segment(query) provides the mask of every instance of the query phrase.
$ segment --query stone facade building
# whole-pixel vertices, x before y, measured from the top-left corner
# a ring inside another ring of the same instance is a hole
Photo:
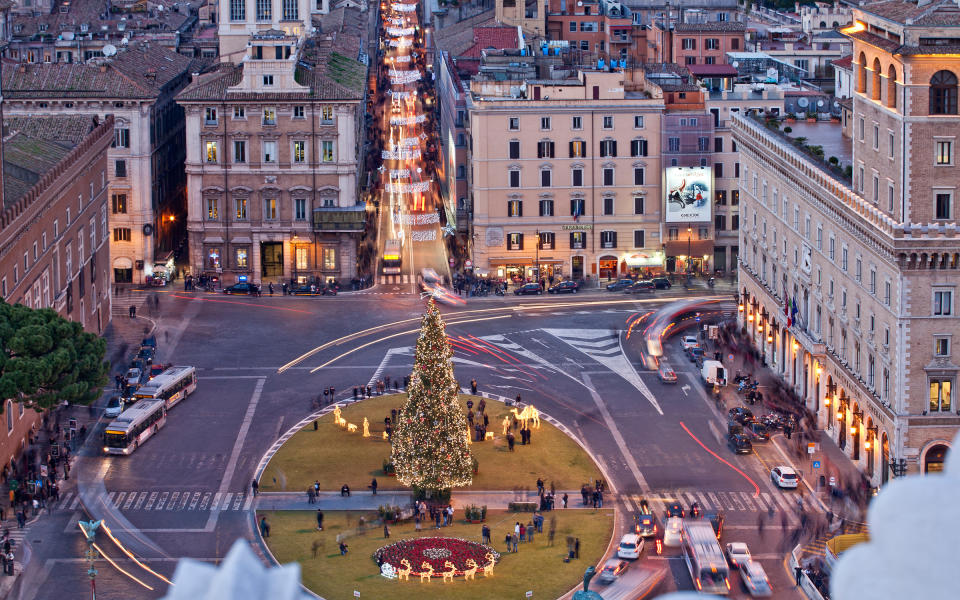
[[[111,288],[109,276],[108,181],[108,149],[114,138],[114,123],[111,116],[97,123],[93,116],[7,117],[3,119],[2,172],[3,208],[0,217],[0,293],[5,301],[37,308],[51,308],[67,319],[79,322],[88,331],[101,334],[108,325],[111,313]],[[40,422],[41,414],[7,400],[0,427],[7,435],[0,435],[0,464],[9,464],[26,445],[27,439]]]
[[[140,43],[131,45],[111,59],[102,59],[100,64],[70,62],[8,65],[3,68],[2,86],[5,113],[9,115],[96,115],[102,120],[108,115],[114,115],[115,138],[109,150],[108,178],[112,235],[110,273],[112,280],[119,283],[144,283],[146,278],[172,267],[172,253],[185,239],[186,205],[183,167],[186,143],[183,110],[174,100],[174,95],[188,83],[193,64],[191,59],[165,48]]]
[[[958,332],[957,287],[960,256],[956,195],[958,114],[960,17],[954,2],[934,2],[876,2],[853,7],[853,24],[843,31],[853,40],[854,86],[852,108],[853,180],[811,157],[759,122],[736,115],[733,120],[734,136],[741,153],[741,206],[740,277],[742,322],[767,360],[817,416],[819,422],[875,486],[902,472],[936,472],[943,468],[943,459],[960,424],[955,390],[960,364],[952,343]]]
[[[225,27],[246,31],[242,56],[227,47],[238,42],[230,37],[221,37],[221,64],[213,71],[201,75],[177,97],[186,111],[190,262],[193,274],[222,274],[225,286],[240,281],[260,282],[350,280],[356,276],[357,241],[365,226],[366,206],[357,196],[358,144],[367,69],[358,59],[361,54],[361,39],[344,34],[303,35],[302,27],[289,33],[256,24],[251,2],[243,24],[229,22],[230,7],[221,6],[221,36]],[[309,24],[310,6],[303,5],[300,15]],[[280,0],[275,0],[273,10],[280,14]]]

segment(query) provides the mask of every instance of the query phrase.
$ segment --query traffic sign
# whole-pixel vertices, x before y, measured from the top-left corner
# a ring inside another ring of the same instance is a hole
[[[831,486],[835,486],[836,484],[836,477],[832,476],[831,476],[829,480],[829,485]]]
[[[812,454],[814,453],[816,448],[816,444],[813,442],[811,442],[807,444],[808,453]]]
[[[466,260],[465,263],[465,267],[468,268],[472,268],[473,265],[471,260]]]
[[[449,260],[449,263],[451,267],[454,267],[456,263],[456,262],[455,258],[451,257]]]
[[[814,469],[818,469],[821,468],[821,462],[819,461],[814,461],[813,460],[812,465]]]

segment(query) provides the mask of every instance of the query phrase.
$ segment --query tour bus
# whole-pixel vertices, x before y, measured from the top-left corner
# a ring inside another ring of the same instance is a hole
[[[188,366],[172,366],[137,390],[135,397],[138,401],[144,399],[157,399],[166,401],[166,408],[169,409],[194,391],[197,385],[196,368]]]
[[[684,558],[697,591],[706,593],[727,595],[730,590],[728,566],[711,523],[707,520],[693,519],[686,519],[683,524],[682,533],[682,546]]]
[[[384,250],[382,259],[383,267],[382,271],[385,275],[401,273],[402,255],[402,241],[399,239],[390,239],[384,242]]]
[[[164,400],[144,400],[129,408],[107,426],[103,435],[104,446],[103,451],[108,454],[120,454],[129,455],[166,424],[166,405]]]

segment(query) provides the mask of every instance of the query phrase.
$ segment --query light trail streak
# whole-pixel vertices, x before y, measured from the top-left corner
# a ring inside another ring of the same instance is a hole
[[[689,430],[682,420],[679,424],[690,437],[706,451],[717,459],[725,464],[745,478],[754,486],[755,490],[754,498],[758,497],[760,492],[759,486],[744,472],[711,450],[705,445]]]
[[[534,377],[540,377],[546,380],[546,377],[538,373],[531,373],[523,369],[520,365],[524,364],[522,361],[508,352],[497,347],[492,344],[474,336],[470,335],[469,337],[473,339],[477,345],[482,344],[490,348],[494,351],[506,356],[514,362],[520,370]],[[530,365],[536,370],[537,366]]]
[[[350,350],[344,353],[311,370],[311,374],[359,350],[381,342],[390,339],[404,335],[419,332],[418,328],[383,337],[361,345]],[[447,323],[447,327],[458,324],[501,319],[510,318],[510,315],[497,316],[458,321],[454,321]]]
[[[312,314],[312,312],[310,311],[285,307],[279,307],[253,303],[209,298],[184,296],[179,294],[172,294],[172,297],[181,299],[197,301],[223,303],[247,306],[251,306],[260,308],[308,314]]]
[[[126,549],[112,533],[104,521],[101,526],[101,527],[107,535],[119,549],[139,566],[148,572],[170,585],[173,585],[171,581],[164,576],[156,572],[136,558],[130,551]]]
[[[148,590],[152,591],[155,589],[122,568],[101,549],[95,542],[92,546],[99,552],[101,557],[108,561],[112,566],[125,575]]]

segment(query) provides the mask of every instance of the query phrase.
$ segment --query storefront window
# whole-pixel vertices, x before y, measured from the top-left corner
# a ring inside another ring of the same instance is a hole
[[[219,248],[209,248],[208,251],[208,268],[217,269],[221,267],[221,254]]]
[[[248,248],[237,248],[236,251],[236,267],[241,269],[248,268]]]
[[[323,248],[322,254],[323,262],[323,270],[337,270],[336,249],[334,248]]]

